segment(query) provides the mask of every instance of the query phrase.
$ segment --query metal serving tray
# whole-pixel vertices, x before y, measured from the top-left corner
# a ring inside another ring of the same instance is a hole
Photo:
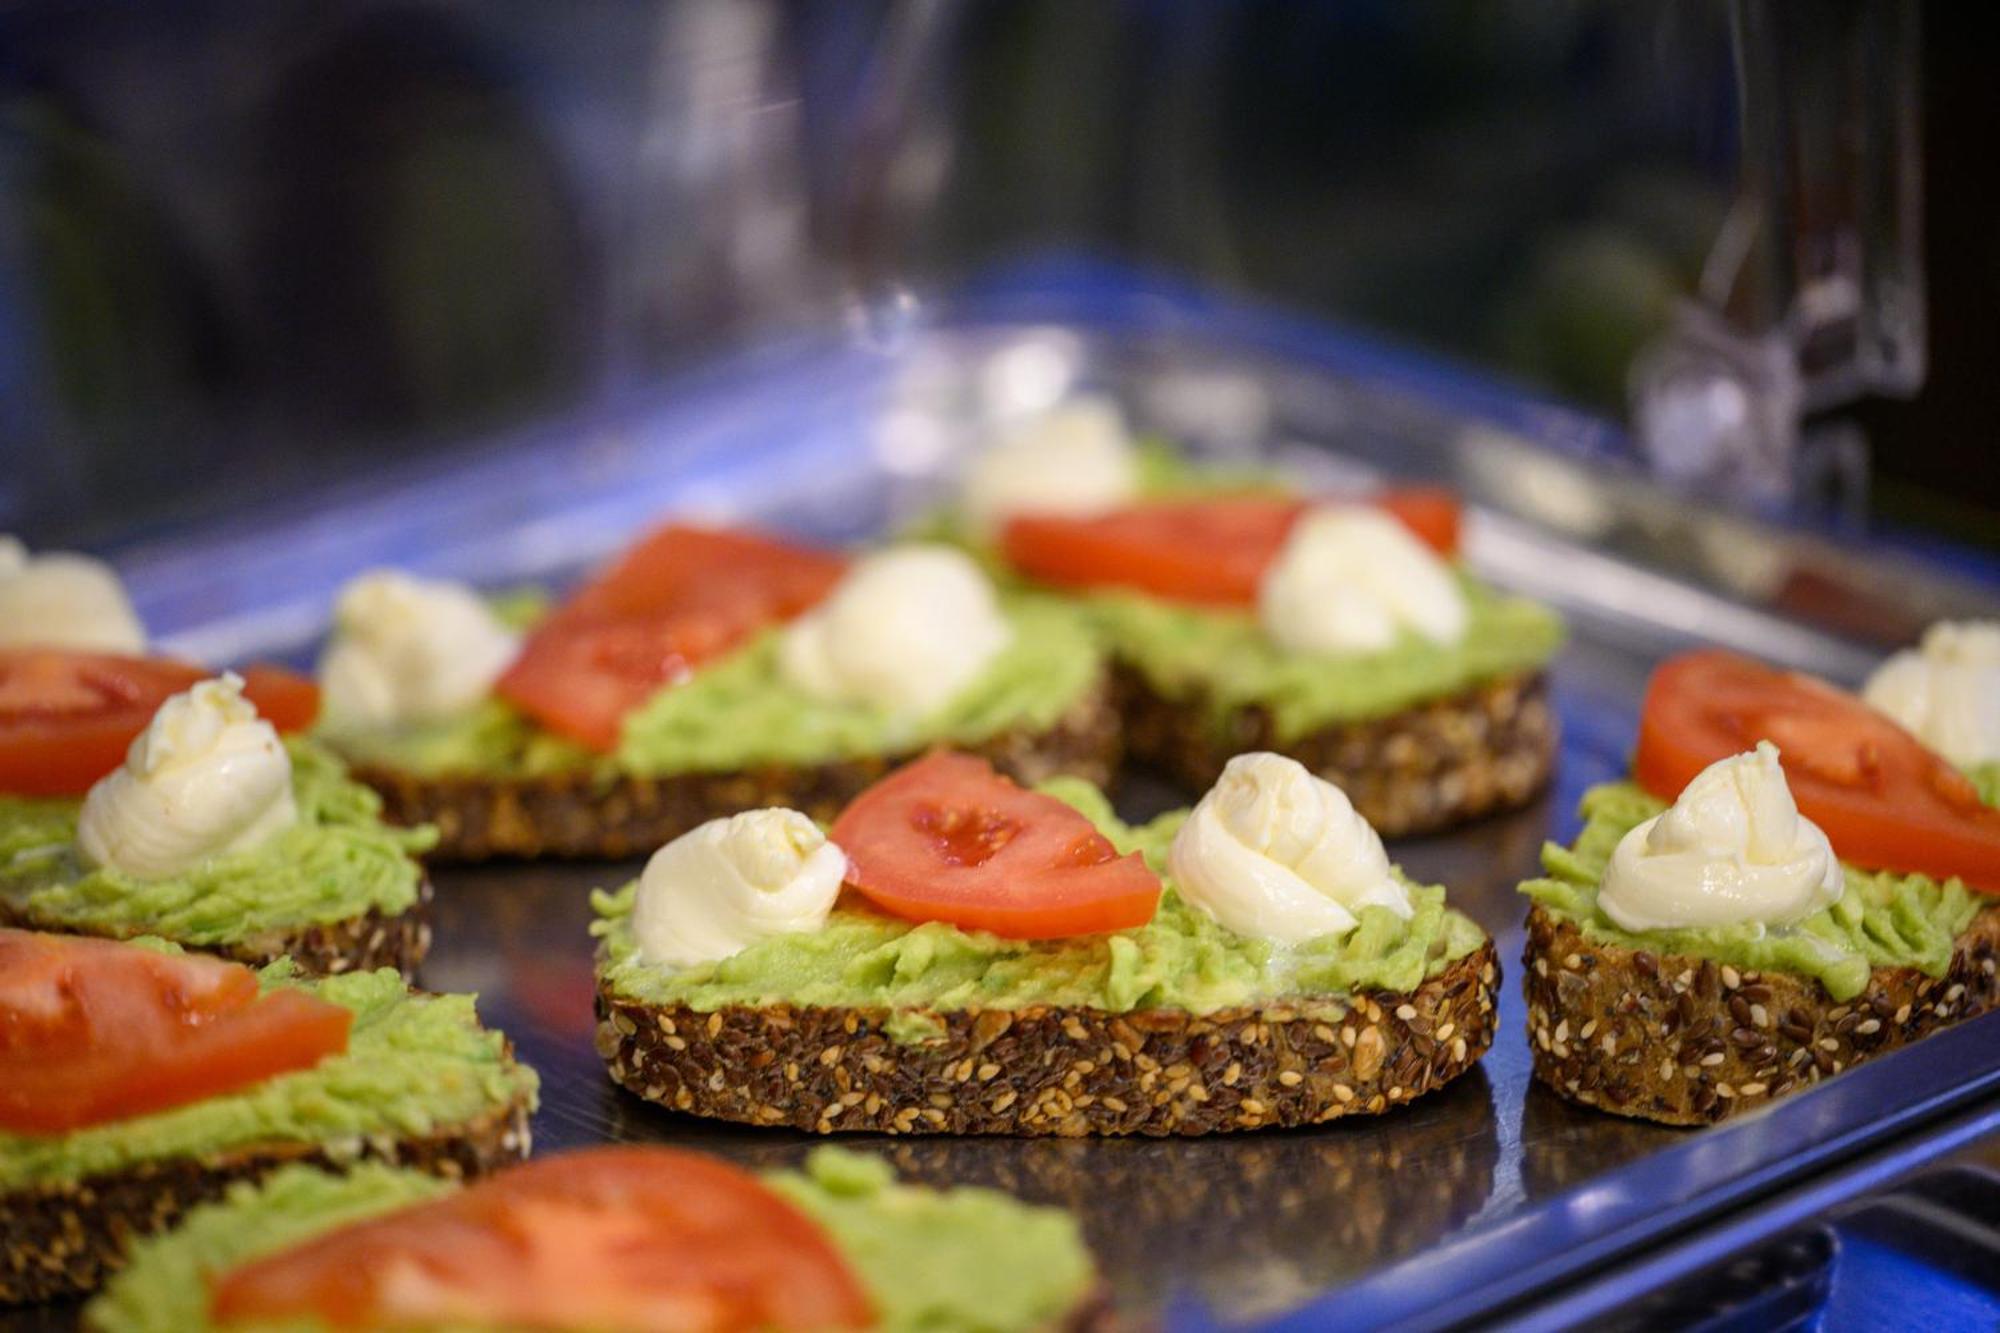
[[[1852,680],[1878,653],[1853,631],[1900,638],[1917,614],[1995,612],[1994,587],[1914,560],[1676,507],[1604,461],[1609,436],[1583,418],[1332,335],[1300,346],[1297,329],[1234,307],[1155,293],[1129,306],[1072,292],[1027,314],[1018,291],[947,328],[900,335],[885,349],[793,343],[545,432],[369,479],[367,484],[124,549],[137,600],[170,647],[214,661],[309,652],[336,583],[367,565],[394,563],[501,585],[569,576],[669,510],[757,518],[821,538],[851,539],[882,530],[932,502],[969,425],[1077,382],[1115,390],[1140,416],[1221,457],[1276,459],[1334,485],[1398,464],[1456,481],[1475,498],[1467,558],[1488,576],[1560,604],[1575,635],[1554,673],[1564,738],[1557,789],[1534,808],[1459,833],[1398,843],[1391,853],[1493,931],[1511,968],[1523,941],[1516,882],[1536,872],[1541,840],[1570,835],[1581,789],[1622,772],[1643,678],[1661,654],[1706,638]],[[1189,1140],[850,1139],[925,1181],[987,1183],[1077,1212],[1126,1312],[1190,1324],[1275,1320],[1302,1327],[1433,1326],[1508,1318],[1586,1318],[1617,1290],[1619,1264],[1650,1283],[1693,1266],[1878,1178],[2000,1127],[2000,1019],[1973,1022],[1722,1128],[1677,1131],[1577,1110],[1532,1083],[1518,979],[1506,978],[1497,1043],[1476,1072],[1399,1112],[1318,1129]],[[594,1054],[588,891],[633,877],[631,863],[441,869],[429,987],[480,992],[482,1012],[545,1077],[535,1142],[541,1151],[616,1139],[687,1143],[763,1167],[797,1161],[815,1140],[681,1118],[613,1089]],[[1128,813],[1146,813],[1185,796],[1142,782],[1118,794]],[[1896,615],[1854,617],[1889,579]],[[18,1315],[11,1327],[65,1327],[66,1314]]]

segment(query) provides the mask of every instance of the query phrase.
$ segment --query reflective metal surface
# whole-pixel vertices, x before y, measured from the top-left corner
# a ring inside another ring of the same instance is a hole
[[[1535,808],[1457,833],[1392,846],[1411,874],[1451,886],[1455,902],[1497,935],[1507,967],[1518,966],[1523,912],[1513,886],[1536,869],[1542,839],[1568,837],[1582,788],[1623,772],[1642,683],[1659,654],[1704,637],[1851,678],[1872,658],[1834,619],[1788,616],[1700,579],[1696,562],[1667,571],[1525,516],[1534,506],[1487,474],[1465,418],[1443,439],[1428,424],[1453,420],[1434,402],[1354,415],[1385,392],[1220,341],[1101,345],[1063,334],[1051,346],[1085,349],[1060,375],[994,374],[994,357],[1041,333],[991,329],[880,353],[790,347],[652,402],[461,467],[385,477],[371,492],[246,517],[230,529],[156,540],[128,551],[136,595],[177,648],[218,660],[303,650],[318,631],[331,587],[355,569],[387,560],[499,583],[572,571],[666,509],[744,514],[829,538],[859,537],[923,502],[956,448],[967,385],[1110,383],[1157,420],[1178,379],[1235,375],[1267,423],[1251,438],[1240,415],[1214,452],[1292,457],[1325,481],[1364,475],[1403,429],[1408,459],[1476,483],[1470,559],[1494,578],[1560,602],[1576,635],[1554,674],[1564,738],[1557,788]],[[2000,1019],[1971,1023],[1731,1125],[1699,1132],[1654,1127],[1575,1109],[1532,1084],[1518,977],[1506,977],[1498,1041],[1479,1070],[1446,1091],[1390,1115],[1301,1131],[1191,1141],[857,1140],[920,1180],[988,1183],[1077,1211],[1125,1310],[1187,1318],[1426,1323],[1479,1316],[1482,1302],[1554,1283],[1789,1187],[1803,1175],[1948,1114],[1964,1124],[2000,1118]],[[588,892],[632,877],[633,864],[442,869],[427,987],[480,992],[482,1011],[545,1076],[535,1141],[542,1152],[610,1139],[685,1142],[761,1166],[796,1160],[814,1141],[796,1134],[716,1126],[666,1112],[612,1088],[593,1050]],[[1556,468],[1543,499],[1567,489],[1570,513],[1621,512],[1620,486],[1555,454],[1495,442],[1493,455]],[[1900,561],[1904,604],[1991,605],[1992,589],[1936,575]],[[1711,517],[1655,505],[1650,537],[1662,549],[1684,548]],[[1346,402],[1345,427],[1313,433],[1300,424],[1299,393],[1314,383],[1322,402]],[[1141,782],[1116,795],[1128,814],[1145,814],[1184,796]],[[1777,552],[1816,551],[1831,544],[1761,528],[1756,538]],[[1847,551],[1845,563],[1865,572],[1876,552]],[[9,1327],[60,1327],[53,1315]]]

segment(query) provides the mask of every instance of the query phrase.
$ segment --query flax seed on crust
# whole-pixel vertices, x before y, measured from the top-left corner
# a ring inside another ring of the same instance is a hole
[[[260,1178],[286,1164],[307,1163],[338,1170],[359,1160],[383,1161],[452,1179],[473,1177],[527,1157],[530,1145],[528,1105],[521,1100],[466,1124],[411,1138],[368,1137],[338,1148],[327,1144],[279,1143],[202,1158],[181,1158],[143,1163],[124,1170],[71,1181],[35,1185],[0,1193],[0,1231],[8,1240],[0,1250],[0,1307],[76,1296],[92,1291],[123,1265],[130,1241],[167,1229],[193,1206],[216,1199],[235,1181]]]
[[[1694,956],[1653,954],[1587,938],[1576,924],[1537,905],[1530,910],[1524,976],[1535,1077],[1569,1100],[1619,1114],[1678,1125],[1712,1124],[2000,1005],[2000,907],[1985,907],[1957,940],[1947,974],[1935,979],[1913,968],[1876,968],[1863,994],[1838,1003],[1812,978],[1775,971],[1740,970]]]
[[[1553,771],[1559,729],[1547,696],[1546,673],[1539,671],[1507,675],[1455,696],[1428,702],[1384,718],[1329,726],[1288,742],[1279,741],[1271,712],[1255,705],[1238,709],[1217,728],[1204,698],[1166,699],[1135,670],[1121,666],[1115,674],[1127,753],[1134,761],[1155,765],[1197,791],[1210,787],[1232,756],[1265,749],[1287,755],[1344,790],[1357,809],[1385,838],[1427,832],[1526,804],[1546,785]]]
[[[890,1010],[776,1005],[698,1012],[683,1005],[651,1005],[599,987],[597,1044],[614,1080],[641,1097],[677,1111],[755,1125],[782,1125],[819,1133],[867,1131],[895,1134],[1190,1135],[1312,1124],[1351,1114],[1378,1113],[1440,1087],[1472,1067],[1493,1040],[1498,963],[1491,941],[1409,992],[1355,995],[1343,1019],[1299,1014],[1275,1004],[1196,1015],[1176,1010],[1109,1011],[1048,1006],[935,1013],[945,1035],[929,1042],[898,1044],[884,1032]]]
[[[614,858],[647,853],[709,819],[755,808],[784,805],[826,822],[869,785],[914,755],[896,754],[807,766],[764,765],[723,773],[690,773],[658,778],[576,772],[506,780],[477,775],[419,776],[357,761],[351,775],[382,794],[385,818],[402,825],[429,823],[439,830],[439,843],[428,860],[475,861],[498,857],[576,856]],[[1106,786],[1116,768],[1120,749],[1119,728],[1108,683],[1092,688],[1050,730],[1008,732],[963,749],[988,758],[1001,770],[1026,785],[1064,773]]]

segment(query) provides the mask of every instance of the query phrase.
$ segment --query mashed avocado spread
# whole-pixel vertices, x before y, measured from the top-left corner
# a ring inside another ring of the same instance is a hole
[[[766,1173],[765,1182],[815,1219],[837,1245],[872,1300],[884,1333],[1006,1333],[1052,1326],[1089,1296],[1095,1280],[1093,1263],[1073,1218],[1057,1209],[1028,1206],[996,1191],[973,1187],[938,1191],[896,1184],[886,1162],[824,1146],[809,1154],[803,1171]],[[448,1193],[454,1186],[425,1175],[371,1164],[339,1177],[304,1165],[286,1168],[261,1183],[233,1185],[223,1201],[195,1209],[174,1232],[139,1244],[131,1265],[85,1310],[85,1325],[97,1333],[200,1333],[213,1327],[207,1319],[207,1282],[213,1275],[348,1224]],[[292,1333],[319,1326],[286,1323]],[[267,1326],[231,1324],[232,1330]]]
[[[413,995],[390,969],[305,981],[287,959],[260,970],[263,988],[298,987],[355,1012],[347,1052],[313,1068],[267,1080],[243,1091],[141,1116],[50,1136],[22,1136],[0,1131],[0,1192],[46,1181],[67,1181],[147,1162],[206,1155],[273,1142],[350,1146],[356,1154],[367,1137],[416,1137],[468,1121],[525,1095],[532,1101],[538,1082],[533,1070],[506,1060],[504,1035],[478,1027],[471,995]]]
[[[1175,701],[1197,699],[1217,726],[1243,706],[1269,709],[1281,744],[1327,726],[1387,716],[1430,700],[1457,694],[1505,674],[1543,667],[1560,649],[1565,633],[1557,614],[1532,601],[1502,595],[1468,576],[1460,576],[1471,614],[1467,633],[1457,644],[1441,645],[1408,633],[1394,646],[1379,652],[1349,656],[1300,654],[1280,648],[1262,629],[1253,611],[1183,605],[1135,592],[1106,591],[1082,599],[1113,653],[1136,669],[1158,694]]]
[[[1047,730],[1100,678],[1102,659],[1090,627],[1074,609],[1051,598],[1024,594],[1005,597],[1003,607],[1015,631],[1013,641],[976,681],[938,713],[910,724],[868,705],[819,701],[787,682],[778,671],[778,629],[766,632],[681,684],[664,689],[626,719],[621,744],[612,756],[601,756],[545,731],[497,697],[458,718],[402,731],[342,733],[333,741],[349,758],[423,776],[466,774],[517,777],[585,770],[608,782],[623,772],[649,776],[734,770],[765,764],[809,765],[921,749],[937,743],[976,744],[1008,730]]]
[[[1002,601],[1014,637],[978,678],[940,711],[913,724],[901,723],[878,707],[814,699],[784,679],[778,667],[778,630],[769,631],[727,659],[698,672],[683,685],[661,691],[625,720],[617,761],[623,769],[645,775],[727,770],[765,763],[814,764],[855,757],[906,752],[941,743],[972,745],[1009,730],[1041,731],[1052,727],[1100,677],[1101,653],[1086,624],[1073,608],[1048,597],[1015,594]]]
[[[1111,653],[1138,671],[1159,694],[1173,701],[1198,700],[1218,728],[1241,707],[1260,706],[1271,711],[1279,743],[1288,743],[1323,727],[1387,716],[1430,700],[1447,697],[1506,674],[1543,667],[1556,656],[1566,635],[1556,613],[1527,599],[1508,597],[1461,572],[1471,615],[1467,635],[1455,645],[1441,646],[1411,634],[1383,652],[1349,656],[1290,653],[1271,642],[1252,611],[1186,605],[1134,591],[1110,590],[1077,596]],[[1200,498],[1233,494],[1286,493],[1292,489],[1279,474],[1250,467],[1202,465],[1161,439],[1145,439],[1139,445],[1140,495],[1146,499]],[[992,545],[968,534],[953,512],[944,509],[911,534],[963,545],[1001,582],[1023,585]]]
[[[1615,846],[1630,830],[1667,807],[1631,782],[1597,786],[1586,793],[1580,810],[1587,822],[1573,847],[1545,844],[1542,858],[1548,877],[1524,882],[1520,891],[1545,908],[1580,924],[1588,937],[1628,948],[1705,957],[1746,969],[1792,972],[1817,979],[1835,1000],[1847,1000],[1865,989],[1872,967],[1911,966],[1935,978],[1948,969],[1955,939],[1991,901],[1969,890],[1956,878],[1941,883],[1924,876],[1873,872],[1845,865],[1845,890],[1839,902],[1789,927],[1767,929],[1759,924],[1629,932],[1617,927],[1598,907],[1597,892]]]
[[[394,829],[380,820],[380,800],[371,790],[349,779],[341,762],[312,741],[288,740],[299,822],[251,850],[212,859],[185,874],[162,880],[140,880],[110,868],[88,869],[78,861],[73,844],[80,802],[0,799],[0,896],[33,924],[120,936],[148,933],[199,946],[235,943],[379,910],[385,915],[400,914],[416,901],[422,869],[411,856],[435,843],[433,829]]]
[[[607,781],[615,776],[615,766],[588,748],[545,730],[500,697],[488,697],[467,712],[446,719],[395,729],[356,729],[327,734],[326,740],[351,761],[424,777],[457,774],[532,777],[575,771],[593,771]]]
[[[938,1012],[1048,1004],[1123,1012],[1141,1008],[1171,1008],[1197,1013],[1276,1000],[1336,1014],[1357,990],[1406,992],[1479,946],[1486,936],[1469,918],[1447,908],[1442,887],[1411,886],[1416,912],[1407,922],[1381,906],[1364,908],[1355,931],[1288,948],[1235,934],[1182,901],[1169,882],[1153,921],[1133,930],[1048,941],[1013,940],[937,922],[914,924],[857,906],[839,906],[819,931],[769,937],[720,962],[682,969],[659,967],[641,959],[630,921],[637,885],[594,895],[602,976],[618,993],[646,1003],[684,1003],[700,1011],[777,1002],[893,1010],[884,1030],[895,1040],[914,1043],[944,1035]],[[1055,779],[1040,788],[1079,808],[1124,852],[1137,851],[1163,876],[1168,848],[1186,812],[1172,812],[1136,829],[1119,821],[1098,789],[1074,779]]]

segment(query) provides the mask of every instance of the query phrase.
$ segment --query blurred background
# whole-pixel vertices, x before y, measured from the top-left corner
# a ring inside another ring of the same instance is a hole
[[[2000,246],[1983,205],[1995,176],[1976,6],[1858,1],[1648,0],[1638,3],[991,2],[390,0],[145,3],[17,0],[0,11],[0,526],[40,543],[92,543],[355,480],[393,462],[493,449],[520,429],[601,409],[708,363],[805,337],[884,347],[995,294],[1184,285],[1320,319],[1374,348],[1567,410],[1576,447],[1692,494],[1837,531],[1902,531],[2000,547],[2000,453],[1990,429]]]

